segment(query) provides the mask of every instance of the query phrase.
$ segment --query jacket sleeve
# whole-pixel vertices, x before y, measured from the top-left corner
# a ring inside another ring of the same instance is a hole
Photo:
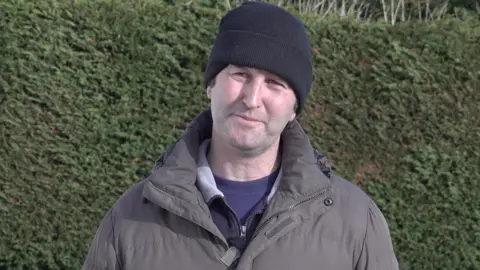
[[[371,199],[367,215],[367,226],[362,248],[359,259],[355,268],[355,270],[399,270],[398,262],[395,254],[389,229],[385,218],[376,204]]]
[[[114,235],[114,220],[113,209],[110,209],[105,216],[99,226],[96,232],[91,243],[86,257],[82,266],[82,270],[120,270],[122,269],[119,262],[115,246]]]

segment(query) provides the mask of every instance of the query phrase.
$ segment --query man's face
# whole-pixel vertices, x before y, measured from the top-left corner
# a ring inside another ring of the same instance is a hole
[[[296,99],[294,92],[285,81],[271,73],[259,69],[240,67],[229,65],[216,76],[214,85],[207,88],[207,94],[210,100],[213,119],[213,132],[225,143],[245,152],[262,152],[278,140],[280,135],[288,122],[293,120],[296,116],[294,110]]]

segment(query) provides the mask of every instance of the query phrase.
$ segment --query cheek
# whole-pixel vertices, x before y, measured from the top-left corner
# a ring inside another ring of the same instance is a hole
[[[291,120],[294,115],[294,104],[291,102],[272,99],[272,102],[270,102],[267,108],[269,115],[270,115],[271,125],[277,127],[283,128],[283,126],[287,124]]]
[[[211,96],[211,107],[215,115],[213,116],[217,118],[217,120],[220,120],[220,118],[224,118],[226,114],[228,114],[231,109],[234,100],[230,94],[226,91],[222,89],[215,89]]]
[[[222,108],[229,107],[236,103],[239,98],[239,92],[234,89],[225,89],[218,93],[214,94],[214,98],[211,101],[217,103],[217,106]]]
[[[279,117],[285,117],[290,118],[294,112],[294,101],[290,100],[290,98],[280,97],[270,97],[268,100],[268,109],[271,113],[271,114],[276,116]]]

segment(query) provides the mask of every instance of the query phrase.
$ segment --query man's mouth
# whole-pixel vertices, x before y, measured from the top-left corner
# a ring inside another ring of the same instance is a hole
[[[243,119],[244,120],[254,122],[261,122],[261,121],[255,118],[254,118],[247,116],[239,114],[233,114],[236,116]]]

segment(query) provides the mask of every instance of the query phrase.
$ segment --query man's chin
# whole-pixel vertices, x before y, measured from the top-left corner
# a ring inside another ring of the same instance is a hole
[[[240,152],[247,156],[252,156],[260,154],[265,151],[267,147],[262,141],[258,140],[258,136],[257,138],[241,139],[235,138],[231,138],[231,146]]]

